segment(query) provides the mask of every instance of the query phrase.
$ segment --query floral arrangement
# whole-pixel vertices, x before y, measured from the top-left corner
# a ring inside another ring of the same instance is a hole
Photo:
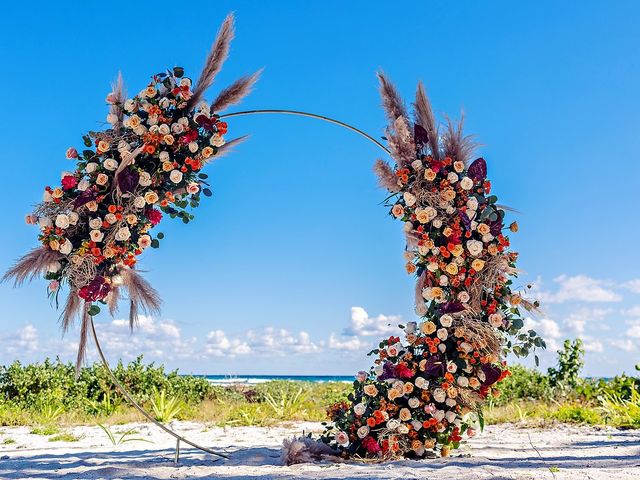
[[[405,256],[407,273],[416,277],[415,311],[420,320],[403,326],[404,338],[392,336],[383,340],[370,354],[376,357],[370,372],[359,372],[349,401],[330,406],[328,414],[333,422],[321,438],[324,442],[350,456],[382,458],[411,457],[420,458],[438,451],[443,455],[458,447],[464,436],[471,437],[482,424],[481,406],[486,397],[497,394],[495,384],[510,374],[503,357],[510,351],[522,357],[537,347],[544,347],[544,341],[533,331],[525,331],[522,310],[533,311],[539,307],[513,288],[518,253],[509,250],[508,231],[515,232],[519,229],[515,222],[505,227],[505,211],[492,193],[485,160],[480,158],[470,162],[475,145],[462,131],[462,121],[456,125],[450,123],[441,135],[422,85],[418,85],[415,103],[415,122],[410,121],[403,103],[395,88],[384,75],[380,74],[381,93],[389,124],[385,134],[395,166],[378,159],[374,167],[382,186],[389,190],[388,205],[392,217],[402,222],[407,241]]]
[[[194,85],[180,66],[154,75],[148,85],[133,98],[126,98],[121,76],[105,99],[110,108],[107,117],[110,128],[83,136],[84,149],[68,148],[65,158],[75,163],[74,168],[62,173],[60,185],[45,188],[42,201],[26,219],[27,223],[38,226],[40,246],[22,258],[4,276],[5,280],[11,278],[18,284],[42,274],[49,282],[49,294],[57,300],[63,284],[69,287],[69,292],[61,317],[63,329],[67,329],[78,315],[82,318],[78,366],[83,361],[90,317],[100,312],[99,304],[107,304],[112,314],[116,312],[121,288],[127,289],[130,306],[130,322],[133,329],[139,310],[153,312],[160,308],[160,296],[135,270],[137,258],[148,247],[157,247],[164,234],[153,231],[165,215],[188,222],[195,218],[189,210],[198,206],[202,195],[211,196],[211,191],[202,168],[226,151],[241,138],[226,144],[227,123],[221,120],[218,113],[247,95],[260,74],[243,77],[225,89],[209,104],[202,98],[226,59],[234,33],[233,16],[229,15],[225,20],[213,45],[199,79]]]

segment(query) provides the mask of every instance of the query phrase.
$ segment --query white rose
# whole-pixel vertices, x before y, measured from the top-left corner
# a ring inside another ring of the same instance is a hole
[[[440,324],[444,327],[451,327],[451,326],[453,322],[453,318],[452,316],[448,314],[445,314],[440,317]]]
[[[114,213],[109,213],[105,215],[105,221],[111,224],[113,224],[117,222],[117,219]]]
[[[396,419],[391,419],[387,421],[386,425],[387,429],[391,430],[392,431],[396,429],[400,426],[400,421]]]
[[[411,165],[414,170],[418,170],[422,168],[422,161],[420,160],[414,160],[411,164]]]
[[[440,343],[438,346],[438,350],[442,353],[446,353],[445,352],[447,349],[446,345],[444,343]]]
[[[415,431],[419,431],[423,426],[422,422],[418,420],[412,420],[411,423]]]
[[[146,203],[145,199],[141,196],[136,196],[133,203],[135,208],[141,209],[145,207]]]
[[[183,173],[178,170],[172,170],[170,174],[170,179],[172,182],[177,184],[181,182],[183,178]]]
[[[357,431],[357,434],[360,439],[362,439],[366,437],[369,433],[369,427],[366,425],[362,425],[364,426],[359,427]]]
[[[150,236],[148,235],[143,235],[139,237],[138,241],[138,245],[141,249],[145,249],[149,247],[150,246],[152,241]]]
[[[152,181],[151,179],[151,175],[147,172],[141,172],[140,175],[139,180],[139,184],[144,187],[151,185]]]
[[[447,399],[445,402],[446,405],[450,407],[454,407],[457,403],[455,399],[451,398],[447,398]]]
[[[178,123],[182,125],[184,128],[188,127],[189,123],[189,119],[186,117],[181,117],[178,121]]]
[[[87,173],[91,173],[95,172],[98,167],[98,164],[94,162],[90,162],[86,164],[85,170]]]
[[[449,283],[449,279],[447,275],[441,275],[439,278],[439,285],[442,286],[447,286]]]
[[[463,303],[465,303],[469,302],[470,298],[470,295],[466,292],[463,291],[458,294],[458,300]]]
[[[460,183],[461,188],[465,190],[470,190],[472,187],[473,189],[473,181],[471,178],[467,177],[463,177]]]
[[[468,378],[464,376],[460,376],[457,378],[457,382],[460,387],[464,387],[464,388],[468,387],[469,383]]]
[[[158,116],[156,115],[150,115],[147,119],[147,124],[151,126],[153,126],[157,125],[158,121]]]
[[[457,366],[456,364],[452,362],[448,362],[447,365],[447,371],[450,373],[455,373],[457,370]]]
[[[188,148],[191,153],[196,153],[198,150],[198,144],[195,142],[191,142],[188,144]]]
[[[93,218],[89,221],[89,225],[91,229],[100,229],[102,225],[102,221],[100,218],[96,217],[97,218]]]
[[[55,223],[56,227],[63,229],[69,228],[70,222],[68,215],[64,214],[58,214],[56,218]]]
[[[417,409],[420,404],[420,400],[418,398],[412,397],[408,400],[408,406],[413,409]]]
[[[118,162],[114,159],[106,159],[103,164],[104,168],[107,170],[112,171],[116,170],[118,166]]]
[[[440,219],[435,219],[432,223],[435,228],[441,228],[442,226],[442,220]]]
[[[124,140],[120,140],[118,144],[117,148],[120,153],[127,152],[130,150],[130,145]]]
[[[95,230],[90,230],[90,237],[93,242],[100,242],[102,241],[104,237],[104,233],[102,231],[93,229]]]
[[[427,256],[428,255],[430,250],[427,246],[423,245],[419,245],[417,251],[418,249],[418,253],[423,256]]]
[[[220,147],[225,144],[225,140],[222,136],[217,133],[211,137],[210,142],[211,145],[216,147]]]
[[[45,228],[54,226],[52,220],[48,217],[42,217],[38,219],[38,223],[40,227],[44,229]]]
[[[65,255],[67,255],[72,252],[73,247],[72,243],[67,239],[66,238],[65,242],[60,245],[59,252]]]
[[[438,338],[442,341],[445,341],[448,337],[448,332],[446,328],[439,328],[436,333]]]
[[[476,240],[471,239],[473,240],[468,240],[466,243],[467,249],[471,255],[475,257],[481,254],[484,247],[483,242]]]
[[[127,99],[124,104],[124,109],[128,112],[133,112],[136,106],[134,100],[131,99]]]
[[[455,172],[450,172],[447,177],[447,180],[452,184],[457,182],[459,177],[458,176]]]
[[[80,191],[85,191],[90,187],[90,183],[87,179],[83,179],[78,183],[77,188]]]
[[[178,123],[174,123],[171,127],[171,131],[176,134],[180,134],[181,133],[184,131],[184,128],[182,124]]]
[[[456,413],[452,411],[447,411],[445,415],[446,420],[450,423],[454,423],[453,422],[456,418]]]
[[[436,410],[438,411],[434,412],[433,417],[440,422],[441,421],[445,418],[445,414],[444,410]],[[442,402],[444,402],[444,397],[443,395],[443,399]],[[444,391],[443,394],[444,395]]]
[[[343,431],[340,431],[336,433],[335,437],[335,441],[340,445],[344,447],[348,446],[349,442],[349,438],[347,434]]]
[[[411,321],[413,322],[408,322],[405,328],[405,333],[410,334],[416,333],[417,329],[417,322]]]
[[[359,403],[354,406],[354,413],[357,415],[362,415],[365,413],[366,409],[366,405],[363,403]]]
[[[429,384],[429,383],[425,378],[421,377],[416,377],[416,380],[415,378],[414,383],[417,388],[424,389],[428,388]]]
[[[168,162],[170,160],[170,156],[168,152],[164,151],[163,151],[159,153],[159,160],[164,163],[164,162]]]
[[[493,235],[489,233],[482,236],[482,241],[486,243],[487,243],[491,242],[494,238],[494,236]]]
[[[52,273],[56,273],[57,272],[62,268],[61,263],[57,261],[53,261],[55,262],[50,263],[47,268],[48,268],[48,272]]]
[[[410,207],[416,204],[416,196],[409,192],[405,192],[403,195],[404,200],[406,205]]]
[[[168,125],[164,124],[161,124],[158,129],[158,132],[162,135],[166,135],[170,133],[170,129]]]
[[[400,424],[397,430],[399,434],[406,434],[409,432],[409,428],[404,424]]]
[[[129,228],[125,226],[118,229],[114,238],[118,241],[126,241],[130,238],[131,234]]]
[[[492,326],[497,328],[503,326],[503,317],[501,313],[495,313],[489,316],[489,322]]]
[[[478,204],[477,198],[475,197],[470,197],[467,201],[467,203],[466,204],[468,209],[473,210],[477,210]]]
[[[109,179],[110,178],[106,175],[102,173],[99,173],[96,179],[96,183],[99,185],[106,185]]]
[[[383,371],[383,366],[381,365],[376,365],[374,368],[374,373],[377,377],[378,376],[382,375]]]

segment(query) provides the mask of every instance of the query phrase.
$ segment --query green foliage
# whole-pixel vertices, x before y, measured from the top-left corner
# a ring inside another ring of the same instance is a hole
[[[510,367],[511,375],[507,377],[496,386],[500,392],[500,397],[490,399],[492,405],[504,405],[515,400],[538,400],[551,398],[552,392],[552,388],[550,384],[549,378],[537,370],[532,369],[519,365],[514,365]]]
[[[80,440],[80,437],[78,437],[72,434],[68,433],[62,433],[57,435],[53,436],[48,439],[49,442],[60,442],[58,441],[67,442],[76,442]]]
[[[109,427],[100,423],[97,423],[97,426],[101,428],[106,434],[109,439],[113,445],[120,445],[124,443],[135,441],[142,441],[151,443],[150,441],[139,437],[134,437],[132,436],[138,434],[137,430],[134,428],[127,430],[123,432],[115,432]]]
[[[603,424],[603,419],[596,409],[588,406],[569,404],[567,405],[561,405],[553,415],[554,418],[562,422],[573,423],[599,424]]]
[[[5,438],[1,443],[4,445],[14,444],[17,442],[14,439],[10,438]]]
[[[39,435],[48,436],[58,434],[60,430],[58,427],[52,425],[48,425],[46,426],[39,426],[32,428],[30,433],[35,435]]]
[[[558,387],[562,389],[575,388],[580,382],[580,372],[584,364],[584,348],[582,340],[578,338],[573,341],[565,340],[563,345],[563,349],[558,352],[558,364],[557,368],[549,368],[548,371],[549,380],[552,387]]]
[[[184,410],[185,406],[184,402],[178,397],[173,397],[167,398],[166,392],[163,388],[162,392],[154,388],[154,395],[151,401],[151,409],[154,416],[157,421],[165,423],[177,418],[180,413]]]

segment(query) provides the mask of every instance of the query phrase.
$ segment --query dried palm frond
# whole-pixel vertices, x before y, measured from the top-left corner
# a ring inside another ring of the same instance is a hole
[[[188,103],[189,108],[198,104],[203,97],[205,92],[212,84],[216,76],[221,69],[228,55],[231,41],[234,37],[234,16],[231,12],[225,19],[218,33],[210,51],[207,57],[199,78],[195,84],[192,96]]]
[[[514,273],[514,271],[509,265],[509,258],[505,255],[496,255],[487,260],[482,270],[476,276],[475,280],[471,285],[468,292],[471,298],[469,303],[474,310],[479,310],[482,299],[485,291],[491,291],[502,276]]]
[[[124,103],[126,99],[126,92],[121,71],[120,73],[119,71],[116,80],[112,85],[112,90],[113,102],[110,108],[110,114],[117,116],[117,122],[111,125],[116,134],[118,134],[122,124],[124,113]]]
[[[496,333],[495,329],[488,323],[477,319],[472,311],[464,311],[457,314],[453,314],[454,320],[454,327],[462,327],[464,330],[464,338],[470,344],[483,356],[493,356],[499,358],[502,346],[501,340]]]
[[[241,144],[249,138],[249,135],[245,135],[234,139],[227,142],[222,146],[218,148],[216,155],[210,157],[206,160],[206,164],[210,163],[219,159],[232,152],[234,148]]]
[[[472,410],[477,410],[478,405],[482,403],[483,399],[478,393],[470,389],[458,387],[458,394],[457,398],[460,405],[468,408]]]
[[[381,159],[377,159],[374,165],[373,169],[378,178],[380,186],[390,191],[391,192],[396,193],[400,191],[398,184],[397,178],[391,166],[386,162]]]
[[[51,264],[59,260],[63,255],[56,251],[44,246],[35,248],[18,260],[4,275],[0,281],[0,283],[12,279],[14,280],[14,286],[20,286],[26,281],[31,281],[36,277],[45,274],[48,270]]]
[[[394,85],[387,77],[384,72],[381,70],[376,73],[379,80],[379,89],[382,100],[382,105],[389,121],[392,125],[398,117],[407,117],[407,113],[402,99]]]
[[[211,105],[211,112],[219,112],[223,111],[229,106],[240,103],[244,97],[251,93],[253,87],[258,80],[263,70],[261,69],[251,75],[243,76],[232,84],[221,91]]]
[[[281,460],[282,464],[287,466],[304,463],[313,463],[319,461],[331,461],[338,462],[343,460],[339,457],[340,453],[322,442],[306,436],[283,440],[283,446],[281,452]]]
[[[81,367],[86,357],[86,351],[89,331],[90,327],[91,317],[89,313],[90,304],[86,302],[84,304],[83,312],[80,329],[80,335],[77,355],[76,366],[76,379],[79,376]]]
[[[61,314],[60,319],[61,325],[63,332],[66,332],[74,322],[76,316],[79,314],[82,307],[82,303],[77,291],[72,288],[68,295],[65,305]]]
[[[542,315],[543,313],[539,306],[538,302],[533,302],[527,299],[521,298],[520,301],[519,306],[521,306],[527,311],[538,315]]]
[[[416,122],[418,124],[426,131],[428,145],[431,151],[432,156],[437,160],[440,156],[439,148],[438,127],[432,109],[431,104],[425,92],[422,82],[419,82],[417,88],[415,101],[414,105]]]
[[[156,314],[160,313],[161,298],[155,289],[136,271],[130,268],[123,268],[120,272],[123,278],[123,285],[128,291],[130,302],[130,328],[133,329],[137,322],[140,311],[150,314]]]
[[[467,164],[471,158],[473,153],[479,144],[473,140],[473,135],[464,135],[463,130],[464,118],[462,114],[460,120],[455,124],[447,117],[447,129],[443,135],[442,142],[445,155],[457,161],[461,161]]]

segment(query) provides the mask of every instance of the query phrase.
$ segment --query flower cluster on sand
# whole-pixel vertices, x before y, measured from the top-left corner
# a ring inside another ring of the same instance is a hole
[[[512,288],[517,253],[509,250],[510,241],[505,231],[517,231],[517,223],[504,226],[505,212],[492,193],[485,160],[481,158],[469,162],[473,146],[458,126],[451,125],[443,135],[439,135],[428,100],[419,84],[415,105],[415,122],[410,122],[402,102],[392,85],[381,74],[382,94],[390,124],[386,132],[391,153],[397,165],[392,167],[379,159],[375,168],[382,185],[390,191],[389,205],[391,217],[401,221],[407,238],[406,271],[416,277],[416,314],[421,320],[404,325],[404,339],[394,336],[382,340],[370,354],[376,356],[372,370],[358,374],[350,401],[333,405],[328,412],[334,423],[323,436],[324,441],[350,455],[382,457],[422,457],[435,449],[446,455],[450,448],[457,448],[464,435],[474,436],[474,425],[482,423],[480,408],[484,399],[493,393],[495,385],[509,374],[503,359],[507,350],[523,356],[545,343],[532,331],[523,331],[524,323],[520,309],[533,310],[538,307]]]

